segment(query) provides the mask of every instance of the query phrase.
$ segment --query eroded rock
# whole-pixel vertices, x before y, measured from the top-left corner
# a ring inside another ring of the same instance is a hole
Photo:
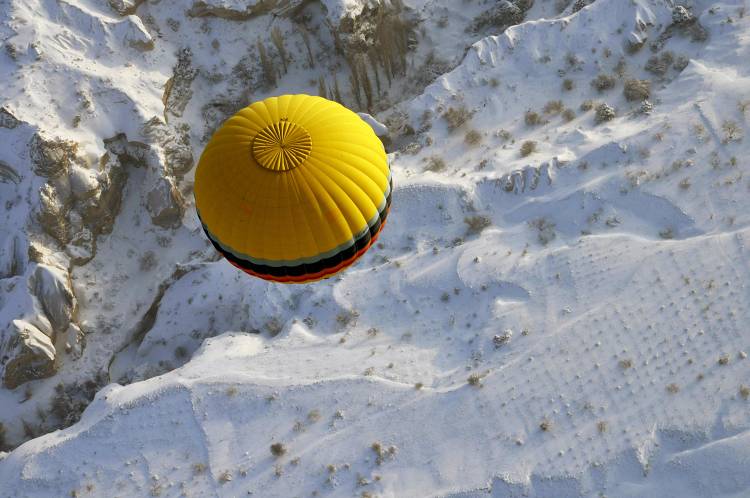
[[[32,277],[33,287],[33,292],[39,301],[55,332],[62,333],[67,330],[75,313],[77,302],[72,290],[69,274],[66,270],[46,265],[38,264]]]
[[[681,5],[678,5],[673,8],[672,13],[672,22],[677,25],[686,24],[696,21],[693,15],[687,8]]]
[[[63,140],[58,138],[49,140],[36,133],[32,138],[29,145],[30,149],[30,155],[34,173],[45,178],[57,178],[67,173],[75,158],[78,146],[78,144],[72,141]]]
[[[145,124],[143,128],[143,133],[156,142],[163,148],[165,167],[167,174],[178,177],[183,175],[190,171],[194,165],[194,158],[191,144],[190,143],[190,127],[186,124],[181,124],[176,127],[171,127],[155,116]]]
[[[229,20],[241,21],[250,19],[257,16],[272,13],[278,16],[287,17],[293,15],[306,4],[311,0],[259,0],[246,2],[245,8],[239,8],[236,2],[229,2],[225,0],[197,0],[186,14],[193,17],[217,17]]]
[[[192,82],[198,74],[198,70],[192,67],[192,51],[188,48],[184,48],[178,52],[178,61],[173,71],[173,75],[166,83],[162,100],[165,107],[165,121],[168,113],[176,117],[181,117],[192,96]]]
[[[177,228],[181,223],[184,205],[181,195],[170,179],[162,177],[157,180],[157,183],[147,195],[147,208],[151,216],[153,223],[164,228]]]
[[[69,228],[68,216],[71,206],[66,200],[60,196],[60,192],[50,183],[47,183],[41,187],[39,194],[39,205],[36,218],[42,230],[53,238],[63,246],[67,244],[69,240],[68,228]]]
[[[13,389],[29,381],[48,377],[54,374],[57,368],[55,363],[56,353],[54,346],[50,338],[32,324],[22,320],[13,320],[3,335],[0,344],[0,366],[4,365],[3,374],[3,385],[9,389]]]
[[[5,162],[0,159],[0,182],[5,183],[11,183],[18,184],[21,180],[20,176],[15,169]]]
[[[123,16],[134,14],[138,6],[144,2],[144,0],[108,0],[110,6],[114,11]]]
[[[502,0],[476,18],[472,23],[471,28],[476,31],[488,27],[496,28],[503,30],[509,26],[517,24],[523,21],[525,12],[516,2],[512,2],[508,0]]]
[[[139,17],[133,15],[129,15],[124,19],[115,24],[113,28],[117,37],[121,39],[125,44],[139,51],[148,51],[153,49],[155,45],[154,40]]]
[[[16,128],[21,122],[10,113],[6,108],[2,107],[0,110],[0,128],[4,128],[11,129]]]
[[[504,175],[496,182],[507,192],[512,192],[517,194],[529,191],[533,191],[539,189],[544,186],[549,186],[552,182],[552,168],[558,164],[557,158],[553,158],[552,164],[545,162],[538,166],[527,166],[523,168]]]

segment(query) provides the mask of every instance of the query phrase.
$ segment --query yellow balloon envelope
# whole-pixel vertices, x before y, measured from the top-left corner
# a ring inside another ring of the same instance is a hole
[[[385,222],[391,199],[391,175],[384,147],[369,125],[353,112],[339,104],[320,97],[304,95],[284,95],[253,103],[228,119],[209,141],[197,166],[194,191],[197,212],[209,239],[228,261],[251,275],[279,282],[307,282],[329,277],[354,263],[374,242]]]

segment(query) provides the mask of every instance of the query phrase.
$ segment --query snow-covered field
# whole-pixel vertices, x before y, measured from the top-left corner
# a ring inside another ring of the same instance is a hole
[[[0,497],[254,496],[259,497],[750,497],[750,71],[750,5],[748,1],[658,0],[409,0],[380,3],[359,0],[0,0],[0,379]],[[277,93],[323,93],[386,124],[394,187],[392,210],[378,242],[357,264],[331,281],[293,286],[254,280],[218,258],[201,231],[192,200],[193,169],[209,136],[224,119],[246,104]]]

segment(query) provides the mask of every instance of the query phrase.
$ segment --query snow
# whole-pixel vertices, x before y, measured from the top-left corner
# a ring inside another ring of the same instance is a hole
[[[750,494],[750,330],[750,201],[748,180],[750,88],[750,18],[742,1],[683,1],[695,24],[669,0],[597,0],[577,12],[537,0],[522,23],[500,32],[473,33],[468,27],[488,6],[477,2],[404,2],[420,21],[407,77],[395,79],[383,109],[355,109],[378,133],[388,137],[394,182],[393,205],[379,241],[356,265],[328,282],[293,286],[271,284],[248,277],[217,257],[204,238],[192,206],[192,171],[169,172],[167,146],[184,136],[196,159],[222,112],[240,100],[293,91],[316,93],[319,76],[349,78],[324,29],[312,37],[317,67],[310,66],[293,20],[264,14],[245,20],[188,16],[194,1],[144,2],[132,15],[120,17],[102,1],[0,0],[0,39],[13,50],[0,51],[1,105],[23,123],[0,130],[0,200],[11,205],[0,216],[0,325],[29,324],[43,332],[72,323],[56,342],[71,342],[79,326],[86,342],[69,348],[40,342],[39,351],[58,357],[58,373],[11,390],[0,388],[0,416],[9,446],[28,440],[0,458],[0,496],[331,496],[738,497]],[[119,214],[108,232],[97,235],[94,259],[76,265],[39,232],[33,215],[44,180],[32,172],[27,145],[36,130],[80,144],[66,187],[79,203],[94,195],[107,171],[96,166],[106,151],[128,162],[122,143],[144,152],[141,164],[128,168]],[[271,88],[250,87],[241,69],[272,25],[281,27],[293,56],[288,72]],[[99,374],[107,379],[77,423],[57,431],[49,412],[57,384],[82,385]],[[186,89],[183,115],[166,112],[162,97],[182,47],[190,46],[189,78],[172,86]],[[366,1],[327,1],[306,6],[313,25],[361,14]],[[622,93],[627,79],[650,80],[650,113]],[[595,107],[603,102],[615,109],[615,119],[596,124]],[[614,88],[598,91],[590,82],[600,74],[614,75]],[[174,198],[178,193],[187,205],[181,223]],[[44,429],[25,438],[22,420]],[[152,214],[168,212],[169,223],[155,224]],[[29,287],[34,275],[44,277],[44,289]],[[54,294],[61,294],[76,310],[63,309]],[[156,116],[159,137],[144,128]],[[160,198],[151,193],[158,184],[170,186]],[[25,256],[31,242],[43,256]],[[126,142],[104,143],[122,131]],[[443,62],[424,66],[431,52]],[[248,1],[224,4],[242,11]],[[432,82],[425,68],[441,69]]]

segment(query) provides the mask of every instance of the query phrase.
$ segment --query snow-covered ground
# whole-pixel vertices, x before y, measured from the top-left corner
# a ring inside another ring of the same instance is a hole
[[[0,450],[0,497],[116,496],[649,497],[750,497],[750,175],[750,6],[747,1],[596,0],[487,2],[407,0],[376,5],[364,0],[145,0],[0,0],[0,221]],[[378,243],[353,267],[331,281],[290,287],[252,279],[217,257],[200,230],[192,199],[192,171],[206,140],[223,119],[251,101],[282,92],[324,93],[385,123],[394,181],[393,206]]]

